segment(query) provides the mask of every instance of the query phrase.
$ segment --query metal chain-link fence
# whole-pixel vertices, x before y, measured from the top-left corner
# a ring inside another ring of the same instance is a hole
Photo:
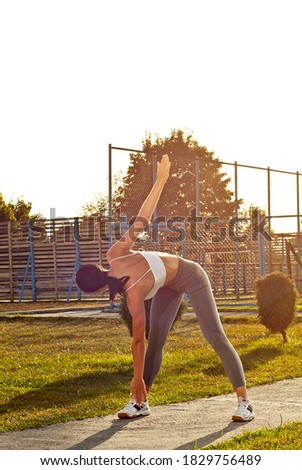
[[[191,191],[194,195],[194,211],[188,203],[188,212],[177,215],[178,200],[175,199],[175,209],[170,207],[173,202],[173,195],[169,194],[169,202],[165,212],[166,194],[162,193],[160,210],[155,212],[153,222],[136,246],[143,249],[165,251],[178,254],[202,264],[207,271],[216,295],[241,297],[253,294],[255,278],[275,270],[289,272],[296,282],[297,288],[301,293],[301,224],[300,203],[301,173],[292,172],[225,162],[221,162],[220,173],[229,178],[228,188],[233,194],[234,209],[232,215],[224,220],[219,213],[209,216],[202,214],[203,200],[206,196],[204,185],[204,159],[196,157],[189,173]],[[117,232],[121,233],[128,228],[155,181],[156,173],[156,162],[162,157],[154,153],[109,146],[109,215],[115,220],[111,227],[119,227]],[[176,194],[181,183],[177,174],[173,174],[173,160],[179,157],[171,154],[171,171]],[[109,231],[109,244],[113,243],[115,232]],[[122,223],[117,223],[116,214]]]

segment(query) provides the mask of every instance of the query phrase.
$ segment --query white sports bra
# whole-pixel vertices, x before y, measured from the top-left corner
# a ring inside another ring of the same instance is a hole
[[[117,257],[111,260],[109,264],[110,264],[115,260],[137,255],[138,254],[144,257],[147,262],[150,268],[125,291],[127,292],[131,289],[137,284],[150,272],[152,272],[154,279],[154,284],[152,288],[145,298],[147,300],[153,297],[157,292],[164,284],[166,279],[166,269],[164,264],[162,260],[157,252],[141,252],[137,252],[122,256]]]

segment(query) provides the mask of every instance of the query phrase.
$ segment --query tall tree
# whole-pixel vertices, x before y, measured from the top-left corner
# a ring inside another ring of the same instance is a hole
[[[20,195],[15,202],[11,200],[7,203],[5,201],[2,194],[0,192],[0,222],[9,221],[18,221],[27,220],[30,218],[34,219],[41,218],[41,215],[39,214],[30,215],[32,208],[32,202],[26,202]]]
[[[121,213],[125,213],[128,218],[136,215],[141,204],[151,188],[153,171],[152,160],[155,154],[158,160],[164,154],[169,154],[171,161],[171,176],[166,185],[157,209],[157,216],[173,216],[188,217],[190,213],[196,206],[196,160],[199,160],[199,214],[206,217],[211,216],[218,216],[225,219],[234,215],[235,211],[234,193],[227,188],[230,181],[226,174],[221,171],[222,163],[205,147],[200,145],[191,134],[178,129],[173,129],[170,136],[162,138],[158,135],[154,144],[149,133],[142,143],[144,154],[131,154],[127,173],[115,192],[114,199],[115,207],[120,209]]]
[[[14,215],[13,208],[6,203],[3,197],[2,193],[0,193],[0,222],[2,222],[12,220],[16,220]]]
[[[92,200],[88,202],[85,203],[82,207],[82,214],[84,217],[93,216],[99,216],[99,215],[107,212],[108,202],[107,197],[101,194],[95,194]]]

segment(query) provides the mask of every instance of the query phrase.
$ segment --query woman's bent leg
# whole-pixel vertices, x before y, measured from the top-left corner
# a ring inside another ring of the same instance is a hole
[[[157,293],[152,300],[150,316],[150,328],[148,341],[148,345],[145,357],[144,373],[143,377],[148,391],[149,390],[159,372],[162,361],[163,352],[163,348],[170,330],[179,308],[184,294],[181,294],[168,287],[162,287]]]

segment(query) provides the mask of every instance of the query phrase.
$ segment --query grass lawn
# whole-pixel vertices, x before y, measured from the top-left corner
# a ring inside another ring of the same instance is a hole
[[[220,444],[206,447],[207,450],[224,450],[222,449],[232,450],[301,450],[302,448],[301,438],[302,434],[302,422],[298,422],[294,423],[289,423],[282,426],[272,429],[265,428],[254,432],[247,431],[229,440],[224,441]]]
[[[8,430],[44,426],[52,423],[98,416],[113,413],[123,406],[129,395],[129,386],[132,375],[132,360],[128,330],[119,318],[37,318],[26,316],[2,317],[0,319],[1,339],[1,407],[0,430]],[[150,405],[178,402],[232,392],[232,387],[224,373],[219,359],[203,337],[195,318],[185,317],[178,322],[170,334],[166,346],[163,364],[150,397]],[[246,373],[247,382],[250,386],[302,375],[302,322],[298,322],[288,330],[289,344],[283,344],[281,335],[269,335],[265,327],[259,324],[255,317],[224,317],[223,322],[228,337],[241,356]]]

